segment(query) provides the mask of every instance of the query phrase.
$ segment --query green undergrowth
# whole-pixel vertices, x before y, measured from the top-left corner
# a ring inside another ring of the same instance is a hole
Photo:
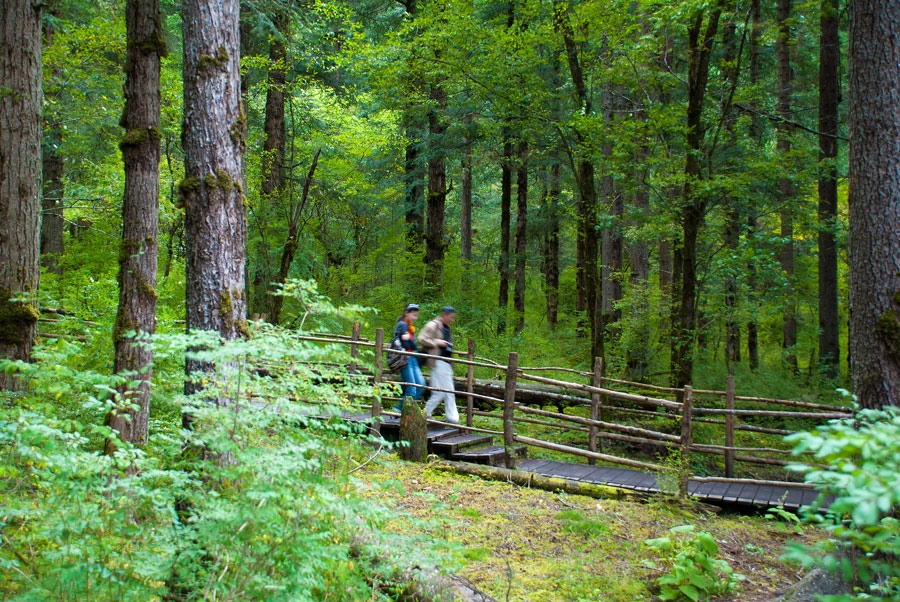
[[[800,567],[786,565],[778,559],[787,540],[811,541],[811,534],[798,535],[781,523],[756,516],[712,515],[659,496],[645,503],[565,495],[431,469],[426,465],[400,462],[395,456],[381,455],[355,474],[365,494],[395,507],[396,517],[387,528],[399,533],[415,531],[427,520],[426,534],[455,546],[455,559],[463,566],[458,573],[497,599],[515,601],[565,601],[628,602],[659,599],[658,580],[671,568],[660,562],[658,552],[645,544],[646,540],[665,536],[670,528],[691,523],[712,536],[718,547],[718,556],[746,578],[737,590],[717,599],[754,602],[774,599],[774,593],[799,580]]]

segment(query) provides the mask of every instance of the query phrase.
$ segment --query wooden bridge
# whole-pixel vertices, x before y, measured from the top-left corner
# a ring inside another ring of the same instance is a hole
[[[501,466],[547,476],[656,493],[667,488],[657,482],[665,474],[664,484],[674,481],[677,492],[711,503],[795,510],[814,501],[820,493],[808,484],[789,481],[735,477],[735,463],[783,467],[798,461],[783,458],[791,453],[790,447],[739,447],[734,444],[735,432],[784,435],[795,431],[748,424],[747,419],[765,416],[806,422],[811,427],[824,421],[853,415],[850,408],[803,401],[736,396],[734,377],[729,377],[723,391],[665,387],[604,377],[602,360],[596,358],[592,373],[557,367],[518,367],[518,353],[510,352],[506,366],[475,355],[475,341],[469,338],[467,351],[455,351],[446,361],[466,368],[466,377],[457,379],[458,403],[465,398],[464,424],[456,425],[429,419],[428,452],[453,460]],[[319,334],[295,337],[299,340],[330,345],[349,345],[351,358],[347,372],[376,386],[371,396],[354,396],[353,418],[368,420],[385,438],[396,438],[399,433],[399,414],[384,410],[381,402],[399,399],[387,392],[408,384],[395,380],[383,370],[386,349],[383,329],[376,330],[374,342],[360,337],[359,324],[355,324],[351,335]],[[661,464],[603,453],[603,440],[674,452],[681,466],[690,467],[693,453],[722,457],[725,474],[699,476]],[[667,419],[676,423],[678,435],[615,422],[611,416],[626,415]],[[526,390],[531,406],[540,395],[528,383],[552,387],[546,394],[553,406],[565,398],[569,408],[582,407],[582,415],[531,407],[521,400]],[[475,368],[504,373],[502,397],[476,392]],[[694,443],[692,430],[695,424],[713,425],[722,430],[722,444]],[[580,437],[581,445],[526,436],[516,431],[519,424],[545,433]],[[535,373],[555,372],[575,375],[586,382],[549,378]],[[373,352],[370,371],[359,364],[360,350],[368,348]],[[548,450],[556,459],[526,457],[529,450]],[[502,410],[502,414],[476,409],[476,402]],[[390,353],[428,358],[426,354],[400,351]],[[487,428],[487,421],[500,422],[498,428]]]

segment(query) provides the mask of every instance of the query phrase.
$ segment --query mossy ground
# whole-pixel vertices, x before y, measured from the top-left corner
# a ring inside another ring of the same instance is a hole
[[[782,548],[789,539],[809,540],[811,533],[797,534],[780,523],[757,517],[695,513],[661,499],[640,503],[563,495],[434,470],[423,464],[404,463],[392,456],[379,458],[357,473],[365,495],[374,496],[399,510],[393,529],[420,529],[438,539],[459,544],[458,555],[463,567],[459,573],[499,600],[543,602],[628,602],[654,599],[651,581],[661,573],[646,568],[643,561],[657,558],[643,544],[645,539],[663,536],[670,527],[691,523],[713,535],[721,548],[721,556],[746,578],[737,593],[721,600],[760,602],[775,599],[776,592],[799,580],[801,570],[779,560]]]

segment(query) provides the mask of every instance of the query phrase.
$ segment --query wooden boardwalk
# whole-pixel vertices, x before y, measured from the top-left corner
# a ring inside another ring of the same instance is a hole
[[[796,511],[802,506],[811,504],[819,494],[816,490],[800,486],[782,485],[762,485],[754,483],[728,482],[703,482],[689,481],[688,488],[689,494],[700,501],[716,505],[737,506],[746,509],[767,509],[781,506],[787,510]],[[661,491],[657,483],[655,474],[634,469],[541,459],[525,459],[525,447],[517,448],[516,469],[546,476],[610,486],[650,493],[657,493]],[[428,452],[451,460],[498,466],[504,465],[506,454],[503,445],[495,445],[491,436],[467,433],[460,429],[430,423],[428,433]],[[396,439],[399,434],[399,422],[396,418],[384,417],[382,424],[382,434],[389,439]],[[358,420],[371,419],[369,414],[346,414],[347,418]]]

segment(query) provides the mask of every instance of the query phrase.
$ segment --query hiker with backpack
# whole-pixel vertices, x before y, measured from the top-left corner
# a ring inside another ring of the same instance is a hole
[[[420,399],[424,391],[425,380],[416,356],[394,355],[388,354],[391,371],[396,371],[398,367],[403,382],[411,384],[403,386],[403,397],[393,409],[398,412],[402,412],[403,399],[410,396],[415,402]],[[419,305],[412,303],[408,303],[396,324],[389,348],[414,352],[418,352],[414,324],[419,316]]]
[[[440,315],[429,322],[421,331],[419,340],[425,352],[436,357],[428,359],[428,365],[430,369],[429,386],[443,391],[431,391],[430,396],[425,408],[426,414],[430,417],[433,412],[442,401],[444,402],[446,421],[455,424],[460,423],[455,399],[452,364],[439,358],[451,358],[453,340],[450,326],[456,318],[456,310],[450,305],[443,307]]]

